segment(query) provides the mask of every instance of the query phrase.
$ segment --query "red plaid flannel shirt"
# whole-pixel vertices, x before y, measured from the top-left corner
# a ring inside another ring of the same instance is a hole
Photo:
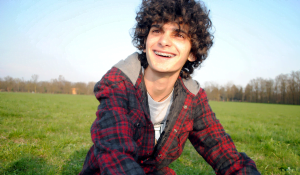
[[[210,107],[204,90],[199,87],[194,95],[185,85],[184,81],[179,77],[174,86],[173,102],[167,120],[166,128],[155,146],[154,128],[150,118],[147,96],[147,92],[144,84],[140,66],[135,70],[128,70],[130,66],[139,64],[136,54],[132,54],[125,62],[129,67],[125,67],[123,71],[118,68],[114,67],[96,84],[94,90],[96,98],[99,100],[100,104],[96,113],[97,117],[91,128],[91,136],[94,144],[90,149],[86,157],[81,174],[168,174],[172,175],[176,173],[167,166],[180,156],[187,138],[189,139],[197,151],[213,168],[217,174],[259,174],[254,163],[246,154],[237,152],[232,140],[228,134],[226,134],[222,126],[216,118]],[[136,78],[132,78],[132,74],[136,74]],[[190,80],[194,86],[196,81]]]

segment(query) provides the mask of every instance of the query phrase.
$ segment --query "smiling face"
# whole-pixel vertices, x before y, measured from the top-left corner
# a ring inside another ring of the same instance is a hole
[[[146,68],[153,72],[168,73],[179,73],[181,69],[187,60],[194,61],[194,57],[192,57],[190,53],[191,47],[191,43],[189,38],[187,34],[188,28],[189,27],[181,25],[179,31],[179,26],[175,23],[170,23],[160,24],[154,23],[150,29],[146,42],[146,48],[145,50],[147,59],[149,66]]]

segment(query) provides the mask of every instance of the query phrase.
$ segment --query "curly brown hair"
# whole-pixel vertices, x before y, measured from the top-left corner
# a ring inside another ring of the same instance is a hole
[[[170,22],[176,22],[180,28],[180,24],[187,24],[189,27],[188,35],[190,39],[192,47],[191,48],[191,52],[195,58],[195,61],[191,62],[188,60],[184,65],[180,73],[180,77],[187,79],[191,78],[191,74],[193,73],[195,68],[199,67],[202,61],[206,59],[208,55],[208,51],[213,44],[213,36],[211,31],[212,25],[211,21],[209,17],[209,13],[205,6],[202,2],[197,2],[193,0],[143,0],[138,13],[137,11],[136,21],[137,21],[136,25],[134,29],[133,42],[134,46],[140,50],[139,59],[141,61],[141,65],[146,69],[148,65],[146,55],[143,51],[146,47],[146,40],[152,24],[155,23],[160,23],[164,24]]]

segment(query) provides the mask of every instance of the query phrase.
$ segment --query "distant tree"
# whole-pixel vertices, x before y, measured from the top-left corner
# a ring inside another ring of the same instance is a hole
[[[253,101],[251,102],[259,102],[259,98],[260,100],[259,95],[259,84],[257,80],[258,79],[252,79],[250,82],[252,89],[253,87],[252,92],[253,92],[252,95],[252,99]]]
[[[238,92],[239,90],[236,85],[232,84],[232,86],[230,88],[230,92],[231,96],[230,100],[233,101],[238,101],[239,100],[238,97]]]
[[[282,74],[278,75],[275,79],[277,87],[279,91],[279,103],[285,104],[286,103],[287,91],[287,77],[289,77],[285,74]]]
[[[273,98],[274,91],[273,86],[274,88],[274,81],[272,79],[268,79],[268,81],[267,79],[265,83],[266,89],[266,102],[269,103],[274,103],[274,96]]]
[[[15,92],[20,92],[20,88],[21,80],[20,78],[14,78],[13,80],[14,84],[13,82],[13,88]]]
[[[265,80],[262,78],[260,77],[256,79],[258,84],[258,90],[259,98],[258,102],[263,103],[267,100],[264,100],[267,98],[265,98],[266,96],[266,87]]]
[[[243,87],[241,86],[237,86],[238,90],[237,94],[236,95],[237,100],[241,102],[244,101],[244,96]]]
[[[19,84],[20,92],[25,92],[26,90],[26,82],[23,77],[20,79],[20,86]]]
[[[231,88],[233,85],[233,83],[232,82],[228,82],[225,86],[226,94],[226,101],[228,101],[232,100],[232,99],[234,95],[232,92],[233,92],[231,89]]]
[[[297,104],[300,104],[300,71],[296,71],[295,73],[295,77],[297,84],[297,94],[296,92],[297,99],[296,97],[297,101]]]
[[[4,79],[5,85],[7,92],[9,92],[13,90],[13,78],[9,76],[6,76]]]
[[[86,94],[91,95],[95,94],[94,93],[94,87],[96,83],[94,82],[89,82],[87,85],[87,90]]]
[[[206,93],[209,100],[213,100],[218,101],[222,99],[220,91],[220,88],[218,84],[214,82],[206,82],[204,88]]]
[[[226,96],[226,91],[225,87],[221,86],[219,90],[220,96],[220,100],[224,101],[227,100],[227,96],[226,98],[227,94]]]
[[[50,92],[53,93],[58,93],[59,92],[58,89],[58,80],[56,79],[51,79],[50,84],[51,82],[50,87]]]
[[[264,79],[259,77],[255,79],[250,80],[244,89],[242,86],[236,85],[229,81],[225,86],[219,85],[214,82],[205,82],[204,88],[206,92],[207,96],[209,100],[224,101],[244,101],[251,102],[270,103],[293,104],[300,105],[300,71],[292,71],[291,74],[281,74],[276,76],[275,80],[271,79]],[[76,90],[77,94],[84,94],[93,95],[93,91],[95,82],[87,82],[89,83],[80,82],[72,83],[68,81],[61,75],[59,75],[58,79],[51,79],[49,83],[49,81],[44,81],[38,82],[39,75],[34,74],[29,81],[25,81],[24,78],[13,78],[9,76],[5,76],[3,80],[0,76],[0,91],[28,92],[49,93],[57,93],[72,94],[72,89]]]
[[[60,74],[57,80],[55,86],[56,84],[56,93],[64,93],[64,86],[65,78],[61,75]]]
[[[3,91],[5,91],[5,84],[4,80],[0,77],[0,92]]]
[[[206,93],[208,99],[211,100],[212,99],[211,96],[211,91],[210,82],[205,82],[204,87],[204,89]]]
[[[36,91],[37,81],[39,76],[36,74],[32,75],[31,77],[32,89],[30,89],[36,93]]]
[[[64,81],[64,93],[68,94],[72,94],[72,83],[68,81]]]
[[[290,75],[287,80],[288,84],[288,89],[290,93],[289,94],[290,103],[293,104],[297,104],[298,102],[299,84],[298,86],[297,80],[297,76],[296,72],[292,71],[292,73]]]
[[[218,101],[220,100],[220,95],[219,88],[218,84],[212,84],[211,89],[211,93],[213,100]]]
[[[76,88],[77,92],[77,94],[86,94],[87,90],[87,86],[86,83],[82,82],[78,82],[74,84],[73,87]]]
[[[50,83],[46,81],[42,81],[38,83],[38,85],[37,92],[40,93],[47,93],[47,84]]]

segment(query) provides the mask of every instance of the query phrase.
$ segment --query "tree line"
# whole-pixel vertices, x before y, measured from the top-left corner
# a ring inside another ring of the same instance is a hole
[[[247,102],[268,103],[291,104],[300,105],[300,71],[292,71],[291,74],[282,74],[278,75],[275,79],[270,79],[258,78],[250,80],[246,87],[239,86],[232,83],[228,83],[224,86],[221,86],[215,83],[211,82],[206,82],[204,88],[207,94],[209,100],[222,101],[234,101]]]
[[[74,94],[79,94],[94,95],[93,91],[95,83],[96,82],[87,82],[89,83],[79,82],[73,83],[69,81],[65,80],[65,78],[61,75],[56,79],[52,79],[49,81],[38,81],[38,75],[34,74],[35,75],[32,75],[30,80],[24,80],[24,78],[20,79],[21,78],[13,78],[9,76],[4,77],[4,79],[0,78],[0,91],[13,92],[20,92],[41,93],[62,94]]]
[[[291,74],[282,74],[278,75],[275,79],[270,79],[258,78],[250,80],[248,84],[244,87],[230,83],[225,84],[227,85],[222,86],[212,82],[205,82],[204,88],[207,94],[209,100],[220,101],[234,101],[247,102],[270,103],[289,104],[293,104],[300,105],[300,71],[292,71]],[[56,79],[51,79],[51,81],[38,81],[38,75],[32,75],[30,80],[25,81],[24,78],[13,78],[9,76],[4,77],[4,79],[0,78],[0,91],[15,92],[19,92],[63,94],[75,94],[73,93],[80,94],[93,95],[93,91],[95,82],[83,83],[85,82],[79,82],[73,83],[68,81],[61,75]]]

